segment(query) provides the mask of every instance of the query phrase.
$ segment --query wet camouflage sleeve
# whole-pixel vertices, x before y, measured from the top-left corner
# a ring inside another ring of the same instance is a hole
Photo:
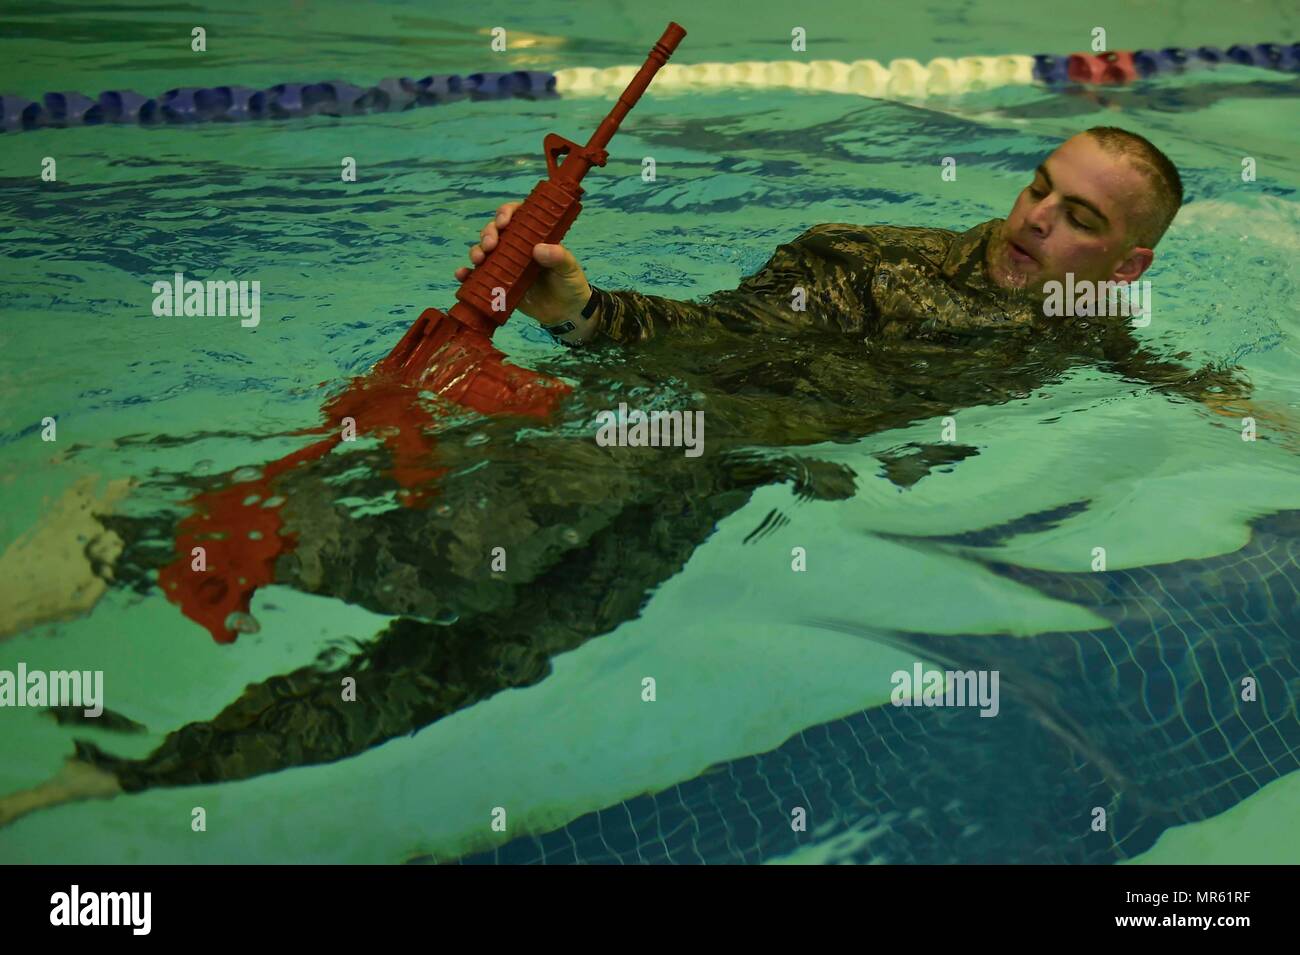
[[[1182,396],[1198,402],[1222,402],[1227,400],[1244,399],[1251,395],[1253,387],[1238,368],[1206,364],[1196,370],[1163,357],[1141,344],[1125,323],[1116,322],[1110,331],[1105,342],[1105,357],[1112,370],[1126,377],[1150,383],[1158,391]],[[1187,353],[1180,353],[1171,357],[1179,359],[1188,357]]]
[[[840,224],[824,224],[813,227],[793,241],[781,245],[759,272],[745,278],[736,289],[712,293],[698,303],[679,301],[627,290],[599,292],[601,331],[608,338],[623,344],[647,340],[657,335],[689,328],[721,327],[740,332],[767,331],[779,333],[810,327],[847,331],[861,331],[876,314],[869,292],[870,281],[881,254],[875,244],[862,240],[862,227]],[[804,289],[804,309],[795,308],[795,288]]]

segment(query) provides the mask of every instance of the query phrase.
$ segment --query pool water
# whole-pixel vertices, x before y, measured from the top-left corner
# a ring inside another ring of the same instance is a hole
[[[690,543],[681,561],[619,625],[550,656],[545,677],[503,690],[350,758],[218,783],[157,789],[36,812],[0,830],[0,859],[17,862],[813,861],[1297,862],[1300,836],[1291,808],[1300,794],[1300,604],[1300,318],[1295,307],[1300,229],[1295,77],[1236,66],[1089,94],[1017,88],[909,104],[789,90],[647,95],[625,121],[566,241],[594,283],[686,300],[735,285],[787,241],[822,221],[968,228],[1005,212],[1037,163],[1064,137],[1093,125],[1121,125],[1150,137],[1178,162],[1188,197],[1151,270],[1156,312],[1141,339],[1188,364],[1240,364],[1253,383],[1260,440],[1242,441],[1241,420],[1084,366],[1012,399],[963,407],[954,417],[965,455],[899,476],[883,463],[941,443],[941,417],[903,418],[854,441],[792,441],[790,451],[856,476],[851,494],[809,499],[791,482],[765,484]],[[327,394],[383,357],[424,307],[453,303],[453,272],[497,204],[525,196],[542,173],[541,139],[552,131],[584,142],[611,106],[602,99],[466,102],[390,115],[182,128],[99,127],[3,135],[0,199],[0,477],[5,606],[35,615],[0,640],[0,668],[103,670],[107,708],[144,727],[138,734],[61,724],[32,709],[0,709],[0,794],[49,778],[79,738],[121,757],[143,757],[181,726],[210,720],[250,687],[372,646],[400,614],[280,584],[259,589],[251,610],[261,629],[221,646],[151,586],[110,586],[87,613],[37,621],[36,609],[88,585],[76,572],[95,510],[146,523],[174,521],[198,486],[301,448]],[[195,22],[168,9],[16,11],[0,45],[4,89],[22,93],[305,80],[638,63],[671,17],[689,31],[673,62],[787,59],[788,10],[766,3],[738,24],[722,13],[594,3],[573,14],[528,13],[496,0],[470,5],[374,4],[360,23],[351,3],[233,4]],[[883,32],[852,4],[823,5],[803,23],[820,59],[1076,51],[1100,22],[1117,48],[1296,39],[1296,9],[1277,1],[1222,12],[1214,4],[1093,4],[1085,14],[1017,1],[982,10],[907,10]],[[519,314],[495,338],[518,365],[552,365],[588,387],[581,409],[689,394],[660,351],[653,375],[630,353],[605,368],[563,353]],[[260,280],[262,320],[154,317],[152,283],[175,273]],[[1001,712],[891,706],[892,673],[924,667],[1000,670]],[[519,442],[588,435],[575,410]],[[480,479],[507,494],[505,457],[486,451]],[[630,523],[620,552],[628,560],[659,542]],[[507,445],[504,428],[457,420],[444,441],[480,431]],[[487,49],[497,24],[518,40],[504,55]],[[208,29],[209,53],[189,53],[191,26]],[[418,631],[435,643],[472,620]],[[57,159],[58,182],[40,180],[43,158]],[[57,419],[57,442],[40,440],[44,417]],[[642,181],[642,157],[656,158],[657,181]],[[938,174],[945,156],[958,160],[955,182]],[[338,175],[347,156],[357,160],[355,184]],[[1242,158],[1256,160],[1257,181],[1242,182]],[[793,548],[807,552],[807,571],[791,571]],[[206,832],[191,830],[193,808],[206,810]]]

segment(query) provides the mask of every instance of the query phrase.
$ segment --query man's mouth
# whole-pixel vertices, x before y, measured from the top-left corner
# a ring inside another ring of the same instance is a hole
[[[1038,259],[1024,247],[1013,240],[1007,239],[1009,255],[1013,262],[1019,265],[1025,265],[1038,264]]]

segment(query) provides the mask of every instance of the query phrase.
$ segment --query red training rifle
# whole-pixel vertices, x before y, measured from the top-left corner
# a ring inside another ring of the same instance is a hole
[[[492,344],[491,336],[508,318],[541,272],[532,255],[536,243],[559,244],[581,211],[582,180],[593,165],[605,166],[609,141],[686,33],[672,21],[585,147],[551,132],[543,141],[549,179],[541,180],[515,212],[495,247],[462,283],[449,313],[428,307],[388,355],[324,406],[327,423],[299,434],[328,434],[324,439],[265,466],[255,477],[203,492],[188,502],[192,510],[177,527],[175,559],[159,573],[165,595],[222,643],[233,642],[239,633],[259,629],[248,610],[255,589],[274,580],[275,559],[295,546],[296,536],[283,532],[273,481],[293,468],[325,455],[342,440],[347,418],[358,434],[379,434],[393,456],[392,475],[404,489],[398,497],[406,507],[427,504],[431,484],[443,471],[433,466],[432,414],[419,399],[424,391],[479,413],[546,417],[571,389],[561,381],[504,362],[505,355]]]

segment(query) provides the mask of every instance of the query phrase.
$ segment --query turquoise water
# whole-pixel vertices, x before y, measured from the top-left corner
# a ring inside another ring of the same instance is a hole
[[[347,760],[213,785],[166,789],[38,812],[0,831],[0,858],[15,861],[397,861],[452,857],[508,842],[486,825],[492,807],[509,807],[510,835],[608,827],[610,809],[639,820],[638,796],[676,791],[688,820],[722,801],[693,795],[710,766],[762,779],[768,752],[811,780],[828,776],[812,761],[821,730],[856,718],[888,746],[889,674],[918,660],[1002,658],[1074,701],[1063,677],[1023,643],[1054,633],[1103,634],[1105,605],[1052,579],[994,572],[990,561],[1062,575],[1086,572],[1095,546],[1180,627],[1206,626],[1194,646],[1229,646],[1221,621],[1244,617],[1258,657],[1220,663],[1227,682],[1256,670],[1267,690],[1262,724],[1243,723],[1241,741],[1270,733],[1272,775],[1245,764],[1230,792],[1100,855],[1142,861],[1296,861],[1300,839],[1286,805],[1296,794],[1295,672],[1295,537],[1270,526],[1271,581],[1220,615],[1197,582],[1221,580],[1216,559],[1249,546],[1251,521],[1300,507],[1300,376],[1295,257],[1299,246],[1294,77],[1234,67],[1124,90],[1077,96],[1024,88],[918,105],[785,91],[646,96],[624,124],[605,167],[587,176],[584,213],[567,240],[594,283],[685,299],[735,285],[787,241],[818,222],[897,223],[963,229],[1006,212],[1029,171],[1066,135],[1095,124],[1123,125],[1154,139],[1178,162],[1189,196],[1151,271],[1158,311],[1142,338],[1165,352],[1240,364],[1254,381],[1262,441],[1241,442],[1238,421],[1097,371],[1080,370],[1019,400],[960,411],[959,440],[980,452],[902,489],[884,478],[877,454],[939,439],[940,421],[928,419],[815,452],[859,475],[850,500],[801,502],[788,485],[766,486],[725,519],[631,621],[554,659],[552,673]],[[158,516],[191,493],[185,479],[270,461],[303,444],[284,433],[317,424],[322,388],[368,369],[427,305],[449,306],[466,247],[499,202],[524,197],[539,177],[545,133],[585,139],[610,106],[593,98],[471,103],[359,118],[187,128],[49,130],[2,137],[0,388],[0,548],[50,523],[53,505],[80,482],[134,481],[120,512]],[[276,81],[637,63],[671,17],[689,30],[674,62],[787,58],[788,14],[774,3],[735,23],[723,14],[617,4],[523,18],[508,5],[369,5],[360,24],[352,5],[305,3],[268,11],[232,4],[208,22],[209,54],[188,53],[191,12],[17,9],[0,43],[4,88],[31,96],[43,91]],[[262,631],[221,647],[159,595],[111,587],[88,614],[26,626],[0,643],[0,667],[104,669],[109,707],[148,728],[136,736],[61,726],[30,710],[0,710],[0,793],[35,785],[55,771],[77,737],[120,755],[144,755],[181,724],[210,719],[249,685],[312,663],[324,649],[374,639],[390,618],[334,599],[272,585],[253,601]],[[909,11],[884,31],[854,10],[818,10],[803,23],[825,59],[1076,50],[1104,22],[1116,47],[1297,39],[1293,7],[1259,3],[1225,14],[1209,3],[1070,11],[1001,4],[994,13]],[[928,858],[926,839],[906,822],[939,789],[965,792],[969,820],[999,800],[1055,820],[1031,786],[1016,800],[986,764],[993,756],[1047,787],[1060,780],[1013,716],[956,762],[934,762],[943,745],[882,755],[868,738],[862,763],[889,781],[925,779],[914,801],[807,796],[815,825],[796,849],[776,841],[758,856],[773,861]],[[176,272],[260,279],[263,320],[254,331],[231,319],[154,319],[151,284]],[[1113,753],[1144,731],[1137,714],[1096,715],[1104,699],[1078,700],[1085,746]],[[519,315],[496,340],[521,365],[548,360],[555,346]],[[1088,505],[984,541],[933,542],[1083,502]],[[1176,691],[1128,676],[1153,715],[1181,712]],[[1195,767],[1169,784],[1152,749],[1147,793],[1196,792]],[[36,576],[56,593],[76,587],[67,562],[49,552]],[[1079,643],[1084,664],[1141,635],[1117,625],[1113,642]],[[1199,656],[1173,680],[1178,692],[1210,679]],[[504,23],[520,47],[491,55],[488,30]],[[774,509],[788,520],[753,543],[743,543]],[[709,861],[755,857],[725,838]],[[809,572],[789,572],[794,546],[810,549]],[[661,689],[652,708],[638,694],[648,673]],[[940,157],[958,158],[957,181],[939,179]],[[358,182],[339,181],[343,156],[357,159]],[[44,416],[58,419],[58,441],[39,440]],[[208,832],[190,831],[193,807],[207,809]],[[58,182],[38,178],[45,156],[58,160]],[[1257,160],[1258,181],[1241,182],[1242,157]],[[658,182],[640,180],[645,155],[656,157]]]

